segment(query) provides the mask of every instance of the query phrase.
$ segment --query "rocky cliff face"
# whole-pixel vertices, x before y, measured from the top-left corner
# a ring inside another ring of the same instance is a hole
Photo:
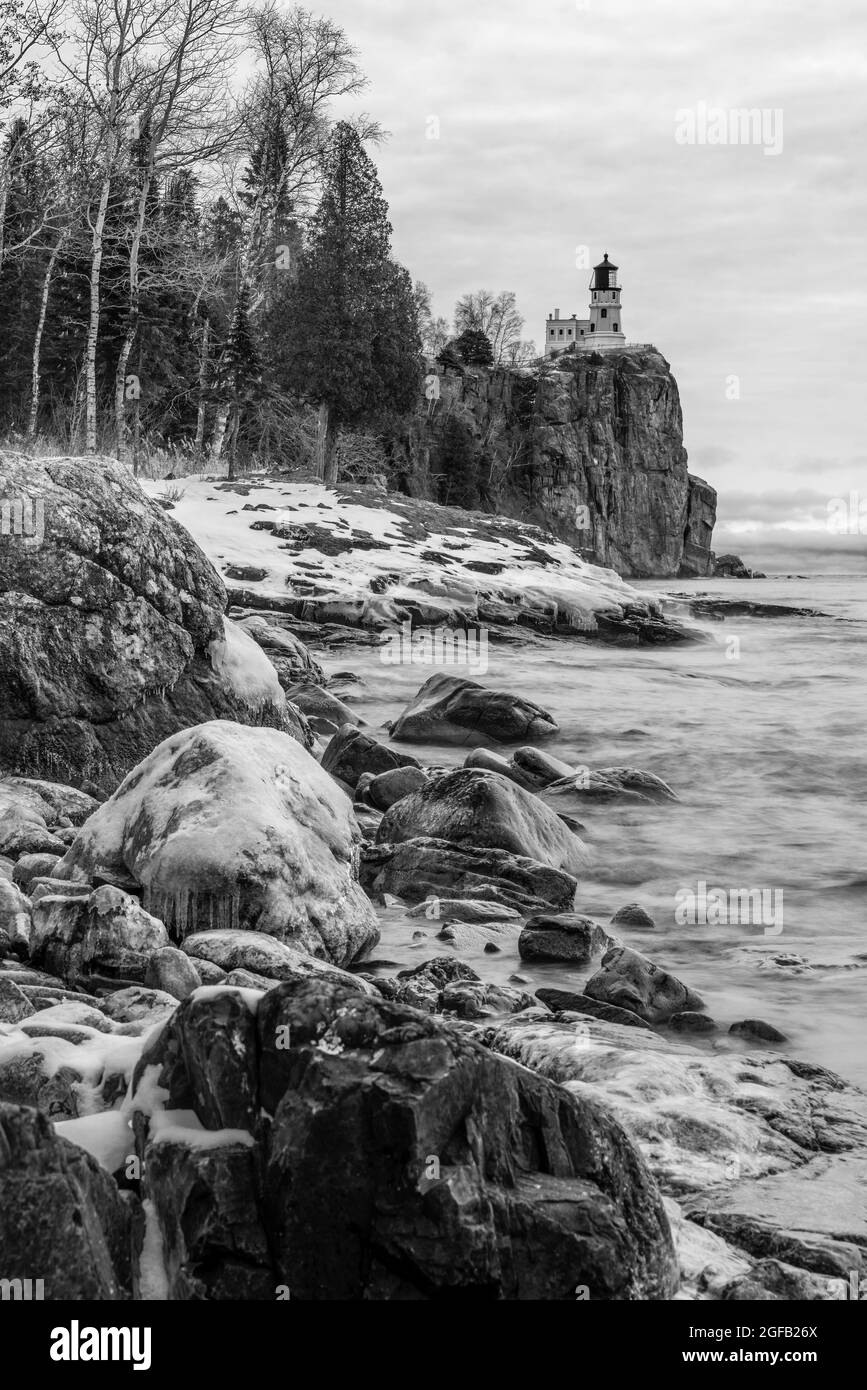
[[[472,368],[463,372],[439,369],[439,399],[426,401],[390,460],[390,471],[410,493],[464,505],[481,505],[540,525],[577,548],[585,559],[633,577],[703,575],[711,572],[710,543],[715,516],[715,490],[688,473],[678,389],[667,362],[655,348],[563,355],[536,372]]]

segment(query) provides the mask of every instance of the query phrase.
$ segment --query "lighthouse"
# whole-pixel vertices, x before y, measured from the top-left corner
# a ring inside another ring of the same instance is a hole
[[[589,287],[590,296],[589,317],[583,320],[573,316],[561,319],[559,308],[546,320],[545,343],[545,355],[557,354],[570,348],[602,350],[626,347],[626,340],[622,328],[621,299],[621,287],[618,280],[618,267],[610,261],[606,251],[601,262],[594,267]]]

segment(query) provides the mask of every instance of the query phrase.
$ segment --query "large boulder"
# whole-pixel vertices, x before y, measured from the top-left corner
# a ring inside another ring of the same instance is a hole
[[[0,1102],[0,1245],[3,1280],[42,1280],[42,1290],[29,1296],[54,1301],[122,1301],[133,1297],[133,1270],[145,1223],[137,1217],[137,1203],[130,1193],[121,1193],[108,1173],[87,1152],[57,1135],[48,1119],[35,1108]]]
[[[625,947],[615,947],[604,955],[600,970],[585,984],[585,993],[592,998],[631,1011],[652,1024],[664,1022],[673,1015],[685,1011],[701,1010],[704,1002],[695,991],[636,951]]]
[[[443,839],[454,844],[483,849],[499,849],[530,858],[554,868],[562,869],[577,876],[586,865],[587,855],[582,843],[540,799],[501,775],[479,769],[463,768],[436,778],[394,804],[384,815],[376,836],[378,843],[398,843],[421,836]]]
[[[287,982],[254,999],[239,991],[206,991],[183,1004],[144,1055],[134,1077],[131,1104],[137,1148],[146,1160],[146,1188],[158,1220],[174,1297],[267,1297],[282,1287],[293,1300],[428,1300],[459,1297],[490,1300],[667,1299],[675,1292],[677,1271],[668,1223],[658,1191],[636,1147],[607,1110],[503,1059],[466,1036],[458,1027],[327,980]]]
[[[101,871],[127,874],[144,888],[144,907],[164,921],[175,941],[204,928],[245,927],[289,941],[317,956],[345,965],[379,939],[375,914],[357,881],[359,833],[349,800],[297,741],[280,731],[216,721],[183,731],[159,745],[82,828],[55,873],[73,879],[89,879]]]
[[[223,619],[227,599],[222,581],[190,535],[145,494],[128,469],[108,458],[40,458],[5,452],[0,455],[0,495],[20,499],[40,521],[39,534],[0,538],[0,768],[23,774],[56,777],[83,789],[105,794],[168,734],[215,717],[302,730],[301,722],[291,721],[274,668],[251,637]]]
[[[574,907],[578,884],[576,877],[564,870],[552,868],[533,859],[496,849],[479,849],[429,837],[418,837],[395,844],[364,846],[361,857],[361,878],[367,892],[379,895],[390,894],[415,904],[429,898],[452,898],[460,896],[501,904],[526,912],[548,909],[568,911]]]
[[[557,732],[558,726],[548,712],[531,702],[508,692],[492,690],[465,678],[440,672],[428,679],[390,729],[393,740],[429,743],[482,744],[490,741],[506,743],[547,737]]]
[[[572,913],[538,914],[529,918],[519,936],[518,945],[519,955],[525,960],[545,962],[559,962],[580,965],[588,963],[593,956],[607,950],[613,943],[612,938],[594,921],[588,917]]]

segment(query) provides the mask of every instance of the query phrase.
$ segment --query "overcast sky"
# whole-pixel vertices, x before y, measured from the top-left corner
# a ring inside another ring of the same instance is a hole
[[[828,501],[857,492],[867,514],[867,237],[867,4],[853,0],[652,0],[324,0],[319,8],[343,25],[372,81],[362,105],[392,133],[376,156],[394,227],[395,255],[432,290],[435,311],[450,319],[457,296],[480,287],[515,290],[528,335],[541,346],[548,311],[586,313],[588,270],[576,267],[576,248],[588,247],[591,264],[606,250],[621,269],[624,331],[630,341],[653,341],[671,363],[681,391],[690,469],[714,484],[720,495],[716,551],[735,548],[757,560],[779,542],[799,552],[817,547],[825,552],[823,567],[862,567],[867,534],[828,535]],[[715,109],[757,108],[767,113],[760,143],[702,143],[701,103],[712,126]],[[696,114],[695,143],[682,143],[690,128],[682,112]]]

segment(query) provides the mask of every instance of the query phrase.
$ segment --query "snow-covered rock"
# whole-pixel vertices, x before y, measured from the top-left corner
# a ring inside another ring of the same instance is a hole
[[[378,939],[377,919],[357,880],[358,831],[349,799],[295,739],[280,731],[215,720],[168,738],[124,780],[116,793],[87,821],[56,872],[72,879],[90,878],[100,868],[131,875],[143,887],[145,907],[163,920],[176,940],[204,928],[247,927],[284,940],[337,964],[347,964]]]

